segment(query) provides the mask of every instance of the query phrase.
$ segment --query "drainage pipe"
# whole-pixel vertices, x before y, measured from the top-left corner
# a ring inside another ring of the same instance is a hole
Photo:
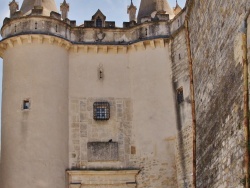
[[[243,27],[241,31],[242,43],[242,50],[243,74],[243,84],[244,92],[243,90],[244,108],[244,133],[246,146],[245,147],[244,165],[245,179],[245,188],[249,188],[249,144],[249,100],[248,78],[248,68],[247,49],[247,21],[250,11],[248,11],[243,23]]]

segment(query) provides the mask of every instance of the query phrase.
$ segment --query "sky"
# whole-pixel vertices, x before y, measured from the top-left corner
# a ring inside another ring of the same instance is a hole
[[[127,6],[130,5],[131,0],[66,0],[68,1],[66,2],[70,4],[69,19],[72,20],[76,20],[78,26],[85,22],[83,21],[86,20],[90,20],[97,10],[100,9],[106,17],[107,22],[108,21],[114,21],[116,22],[116,26],[121,27],[122,27],[122,23],[125,21],[129,21],[129,18],[127,12]],[[1,0],[0,13],[0,27],[2,27],[3,20],[5,17],[9,17],[9,2],[12,0]],[[0,57],[0,100],[2,96],[2,74],[3,66],[2,68],[3,62],[1,58]],[[133,4],[137,7],[137,11],[139,10],[140,0],[133,0]],[[178,4],[183,8],[185,5],[186,0],[178,0]],[[176,5],[176,0],[168,0],[169,3],[172,8]],[[55,0],[57,5],[58,10],[60,10],[60,3],[64,2],[62,0]],[[23,0],[16,0],[16,2],[18,2],[20,7],[21,7]],[[0,114],[0,120],[1,118],[1,112]],[[0,105],[1,104],[1,100],[0,101]],[[1,36],[0,39],[1,41]]]

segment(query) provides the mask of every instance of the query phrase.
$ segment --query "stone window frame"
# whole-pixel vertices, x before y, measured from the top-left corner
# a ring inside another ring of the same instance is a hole
[[[23,111],[27,111],[31,109],[31,100],[28,98],[26,98],[22,100],[22,102],[21,107]]]
[[[105,27],[105,23],[106,17],[98,8],[98,10],[92,17],[92,21],[94,21],[94,27],[102,28]],[[98,24],[97,22],[98,20]]]
[[[96,24],[96,27],[101,28],[103,27],[103,20],[99,17],[101,16],[98,16],[95,21],[96,22],[95,26]]]

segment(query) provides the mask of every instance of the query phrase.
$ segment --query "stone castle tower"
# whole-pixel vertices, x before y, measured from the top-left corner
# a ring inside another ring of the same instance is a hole
[[[3,60],[2,144],[0,171],[0,188],[7,188],[130,188],[183,188],[195,186],[200,187],[242,187],[244,178],[244,149],[243,126],[239,126],[243,120],[243,98],[240,93],[243,83],[242,41],[238,36],[242,21],[247,24],[246,10],[250,7],[248,0],[235,4],[233,0],[220,6],[216,5],[216,0],[206,1],[188,0],[182,10],[177,2],[173,11],[166,0],[142,0],[136,17],[137,7],[132,3],[128,6],[129,22],[124,22],[122,28],[116,27],[115,22],[106,20],[106,16],[101,12],[101,7],[83,25],[77,26],[75,21],[67,18],[70,6],[66,0],[61,3],[60,14],[54,0],[24,0],[20,9],[18,3],[14,0],[9,4],[10,17],[5,19],[1,30],[0,55]],[[230,176],[225,173],[232,169]],[[219,29],[215,18],[219,19]],[[222,129],[225,125],[229,132]],[[210,35],[217,39],[212,41]],[[229,63],[221,63],[222,59]],[[206,6],[212,8],[206,11]],[[229,92],[229,86],[234,92]],[[233,5],[235,9],[228,9]]]

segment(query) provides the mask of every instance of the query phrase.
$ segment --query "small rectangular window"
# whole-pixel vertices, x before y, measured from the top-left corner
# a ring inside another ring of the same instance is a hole
[[[93,105],[93,115],[95,120],[108,120],[110,117],[110,106],[108,102],[95,102]]]
[[[31,109],[30,108],[30,103],[29,99],[25,99],[24,101],[23,99],[23,110]]]
[[[96,20],[96,27],[102,27],[102,20],[99,16]]]
[[[177,100],[178,104],[181,104],[184,100],[183,91],[183,87],[181,87],[177,89]]]

